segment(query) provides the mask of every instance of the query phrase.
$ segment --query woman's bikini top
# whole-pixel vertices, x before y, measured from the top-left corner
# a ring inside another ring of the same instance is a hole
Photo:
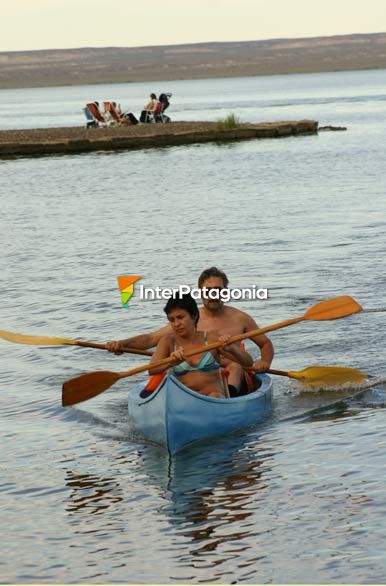
[[[220,365],[210,351],[207,351],[202,357],[197,365],[192,365],[185,361],[173,367],[173,368],[169,371],[177,376],[180,376],[193,371],[208,372],[220,369]],[[205,346],[208,342],[207,332],[204,332]],[[173,352],[176,348],[176,341],[174,337],[173,348]]]

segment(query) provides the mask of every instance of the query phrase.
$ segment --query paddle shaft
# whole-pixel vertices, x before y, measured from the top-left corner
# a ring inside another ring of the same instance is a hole
[[[266,372],[270,374],[281,376],[291,377],[290,373],[287,371],[280,370],[274,369],[268,369]]]
[[[234,343],[272,331],[283,328],[307,319],[304,315],[300,317],[294,318],[275,324],[254,330],[249,331],[238,335],[232,336],[227,343],[227,345]],[[136,374],[164,366],[166,367],[175,362],[175,358],[170,357],[151,363],[146,364],[117,374],[118,378],[124,378]],[[223,342],[216,341],[203,346],[198,347],[191,351],[185,353],[186,358],[215,349],[223,346]]]
[[[281,370],[273,369],[268,369],[264,371],[264,375],[265,373],[292,378],[290,372]],[[256,370],[252,367],[244,367],[244,370],[249,372],[253,374],[259,374],[261,373],[256,373]]]
[[[151,356],[153,352],[146,350],[129,347],[125,348],[119,348],[119,352],[142,355],[147,356]],[[101,344],[89,342],[79,341],[74,341],[70,344],[83,347],[87,347],[91,348],[108,350],[107,349],[105,344]]]

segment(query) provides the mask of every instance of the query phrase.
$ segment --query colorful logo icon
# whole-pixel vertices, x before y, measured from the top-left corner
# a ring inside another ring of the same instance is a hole
[[[128,303],[134,292],[134,283],[142,277],[140,276],[127,276],[123,275],[117,277],[119,289],[121,293],[122,307],[128,307]]]

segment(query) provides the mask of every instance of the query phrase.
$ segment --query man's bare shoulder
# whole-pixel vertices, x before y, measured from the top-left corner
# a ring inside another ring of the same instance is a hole
[[[226,309],[229,311],[228,316],[229,321],[235,322],[236,321],[243,330],[246,331],[254,329],[258,327],[254,318],[244,311],[234,307],[230,306],[226,306]]]
[[[245,320],[253,319],[250,315],[246,313],[246,312],[232,306],[224,306],[224,310],[225,310],[229,317],[237,317],[237,319],[247,319]]]
[[[211,314],[204,309],[200,314],[200,320],[198,324],[198,329],[207,331],[218,330],[224,333],[229,333],[232,335],[237,335],[244,332],[256,329],[257,327],[256,322],[245,312],[234,307],[224,305],[220,312]]]

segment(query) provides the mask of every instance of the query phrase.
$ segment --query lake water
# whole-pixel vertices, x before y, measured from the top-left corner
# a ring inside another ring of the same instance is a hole
[[[144,286],[194,285],[201,270],[215,263],[227,272],[233,287],[257,286],[269,288],[269,300],[237,302],[263,326],[300,315],[317,302],[342,293],[354,296],[364,307],[363,313],[333,322],[307,322],[273,333],[276,368],[299,370],[311,364],[351,366],[373,375],[377,382],[360,395],[330,407],[344,392],[300,393],[295,383],[275,377],[273,413],[260,428],[190,448],[170,460],[165,453],[134,435],[127,422],[127,393],[137,378],[124,380],[93,400],[70,408],[61,408],[61,383],[79,373],[102,369],[120,371],[143,363],[143,358],[128,355],[119,357],[92,349],[14,345],[0,340],[1,463],[0,488],[1,538],[0,575],[3,582],[37,583],[110,582],[380,583],[386,581],[385,470],[386,445],[385,290],[386,225],[385,210],[386,71],[373,71],[142,84],[12,90],[0,91],[0,124],[3,129],[83,124],[81,108],[87,99],[115,99],[138,114],[150,91],[172,91],[170,115],[175,120],[215,120],[231,111],[252,122],[308,118],[348,128],[346,132],[325,132],[315,136],[171,147],[157,149],[0,160],[1,194],[1,329],[38,335],[54,335],[102,342],[156,328],[164,323],[163,302],[143,302],[134,294],[128,309],[122,308],[115,278],[119,274],[141,275]]]

